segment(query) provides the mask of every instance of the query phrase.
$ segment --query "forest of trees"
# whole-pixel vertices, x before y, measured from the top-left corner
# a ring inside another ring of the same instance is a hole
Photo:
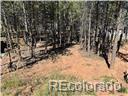
[[[18,58],[18,61],[22,61],[24,60],[21,47],[20,40],[22,38],[25,44],[24,46],[27,46],[30,53],[30,57],[33,58],[31,59],[36,58],[34,49],[35,50],[37,47],[37,43],[41,43],[44,48],[44,53],[42,53],[46,56],[49,56],[51,48],[56,54],[56,49],[61,49],[65,48],[70,45],[75,44],[80,44],[81,48],[81,49],[85,50],[89,57],[92,54],[96,54],[103,57],[108,65],[109,68],[113,67],[117,53],[119,52],[120,46],[124,44],[124,43],[128,43],[128,2],[126,1],[115,1],[117,2],[111,1],[88,1],[84,2],[84,1],[79,2],[65,1],[2,1],[1,4],[1,24],[2,26],[1,37],[6,37],[6,40],[7,48],[6,52],[8,52],[10,58],[10,62],[9,66],[13,67],[11,59],[11,50],[15,50],[17,54]],[[109,53],[111,54],[109,57]]]

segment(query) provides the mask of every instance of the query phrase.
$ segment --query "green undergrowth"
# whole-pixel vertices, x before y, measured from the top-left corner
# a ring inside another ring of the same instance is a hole
[[[68,82],[77,82],[82,81],[82,79],[71,75],[60,74],[62,73],[56,71],[54,72],[44,76],[35,76],[31,77],[31,80],[29,76],[27,79],[25,77],[24,79],[19,76],[16,74],[14,74],[8,78],[7,78],[3,80],[2,81],[2,90],[3,96],[27,96],[23,94],[23,90],[26,90],[27,86],[33,86],[33,91],[31,92],[31,96],[72,96],[76,95],[78,96],[83,95],[87,96],[91,95],[92,96],[96,96],[96,92],[92,90],[91,92],[91,90],[87,91],[73,91],[69,90],[65,91],[60,91],[53,89],[54,90],[49,90],[49,80],[66,80]],[[101,79],[100,80],[105,83],[109,82],[113,81],[111,82],[116,82],[116,81],[113,77],[107,76],[103,76],[99,78]],[[128,91],[128,88],[123,87],[119,89],[118,92],[122,93],[126,93],[127,95]]]
[[[26,93],[25,95],[24,92],[25,90],[26,92],[27,87],[28,89],[30,85],[32,86],[33,90],[31,93],[31,95],[32,96],[68,96],[81,95],[85,94],[83,95],[88,95],[95,96],[95,92],[92,91],[82,92],[67,90],[68,91],[63,92],[56,90],[49,91],[49,80],[66,80],[68,82],[75,82],[82,81],[81,79],[71,75],[66,75],[62,74],[59,72],[55,71],[55,72],[48,74],[50,75],[44,76],[35,76],[31,77],[31,80],[30,77],[26,78],[21,78],[16,74],[14,74],[8,78],[7,78],[3,80],[2,81],[2,92],[3,96],[26,96],[26,95],[29,96],[28,93],[29,93],[30,93],[31,92]]]

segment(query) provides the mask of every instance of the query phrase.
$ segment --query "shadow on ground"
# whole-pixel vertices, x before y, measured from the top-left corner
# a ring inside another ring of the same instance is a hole
[[[68,44],[64,47],[59,47],[54,49],[50,49],[46,52],[48,53],[45,53],[45,50],[39,50],[39,52],[35,53],[34,57],[31,58],[30,55],[28,58],[28,56],[23,58],[22,61],[18,62],[16,59],[15,61],[8,63],[10,64],[5,64],[3,65],[8,65],[9,72],[3,73],[1,73],[1,75],[6,74],[10,72],[16,71],[18,69],[26,68],[30,68],[35,64],[39,64],[36,62],[38,62],[45,59],[49,59],[53,61],[53,64],[57,59],[59,54],[60,55],[64,55],[69,56],[67,55],[72,55],[72,54],[68,48],[72,47],[72,46],[76,44]]]

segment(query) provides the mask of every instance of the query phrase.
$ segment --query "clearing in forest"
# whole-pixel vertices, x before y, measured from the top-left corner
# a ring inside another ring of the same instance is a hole
[[[54,79],[58,79],[62,76],[64,80],[67,79],[66,76],[69,76],[69,78],[73,77],[79,80],[85,80],[91,82],[96,82],[109,81],[114,80],[119,82],[123,84],[123,87],[128,87],[126,83],[124,82],[123,77],[123,72],[128,69],[128,62],[126,62],[117,57],[116,60],[115,67],[113,70],[108,68],[103,58],[100,57],[95,55],[88,57],[86,55],[81,49],[80,51],[80,47],[79,45],[75,45],[67,49],[66,54],[64,55],[61,54],[56,57],[56,60],[52,61],[54,60],[49,59],[40,61],[35,64],[30,68],[25,68],[17,70],[14,72],[8,73],[2,76],[2,83],[6,82],[6,80],[11,80],[11,77],[14,75],[18,76],[20,79],[24,80],[29,84],[25,85],[23,83],[23,87],[20,89],[18,89],[23,91],[22,95],[23,94],[25,94],[24,91],[27,89],[31,86],[31,87],[34,86],[33,90],[37,90],[36,87],[40,86],[43,87],[44,85],[44,84],[41,83],[45,81],[45,85],[49,85],[48,84],[48,80],[49,80],[54,77]],[[128,45],[126,45],[122,47],[120,51],[126,53],[128,53]],[[34,85],[34,80],[38,80],[39,78],[39,85],[37,84],[38,86]],[[107,94],[109,93],[102,93],[99,92],[95,94]],[[53,75],[54,73],[55,77],[53,76],[50,77],[51,73]],[[41,82],[40,79],[42,80],[41,78],[43,78],[43,81]],[[55,74],[60,74],[63,76],[57,75]],[[25,90],[22,89],[23,88],[27,88]],[[16,88],[12,89],[15,90],[15,89]],[[6,59],[8,58],[3,58]],[[7,84],[6,86],[8,86]],[[102,95],[98,95],[100,96]],[[125,96],[124,94],[123,96]],[[46,79],[46,82],[45,80]]]

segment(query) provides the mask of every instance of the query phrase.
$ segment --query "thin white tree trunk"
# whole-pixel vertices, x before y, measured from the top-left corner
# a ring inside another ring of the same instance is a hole
[[[87,49],[89,57],[90,55],[90,42],[91,44],[90,39],[91,27],[91,16],[92,8],[92,4],[91,7],[89,11],[89,23],[88,36],[88,48]]]
[[[117,31],[114,42],[113,47],[111,59],[111,67],[114,68],[115,59],[116,57],[117,47],[117,43],[119,39],[120,35],[120,32],[123,28],[123,24],[125,13],[126,12],[122,9],[120,9],[119,16],[117,20]]]
[[[28,32],[27,21],[26,12],[25,7],[23,2],[23,7],[24,19],[25,27],[25,31]]]

